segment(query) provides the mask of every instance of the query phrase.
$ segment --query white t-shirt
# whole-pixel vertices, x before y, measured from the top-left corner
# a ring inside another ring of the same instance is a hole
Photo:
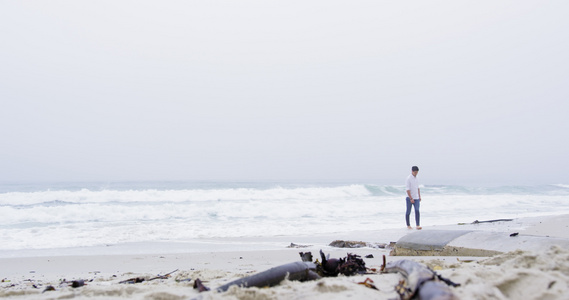
[[[410,191],[411,195],[413,198],[414,199],[419,199],[419,183],[417,178],[411,174],[407,177],[406,182],[406,190]]]

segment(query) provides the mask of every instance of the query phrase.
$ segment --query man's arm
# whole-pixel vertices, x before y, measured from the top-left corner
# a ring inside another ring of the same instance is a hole
[[[408,190],[406,191],[411,203],[414,203],[414,200],[412,196],[411,197],[411,193],[410,190]]]

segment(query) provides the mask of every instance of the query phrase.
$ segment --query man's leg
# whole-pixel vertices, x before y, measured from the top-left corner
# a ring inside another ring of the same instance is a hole
[[[407,197],[406,200],[406,213],[405,218],[407,226],[407,227],[411,229],[410,222],[410,216],[412,204],[409,197]]]
[[[420,202],[417,198],[417,200],[415,200],[413,204],[415,212],[415,218],[417,229],[422,229],[422,227],[420,225]]]

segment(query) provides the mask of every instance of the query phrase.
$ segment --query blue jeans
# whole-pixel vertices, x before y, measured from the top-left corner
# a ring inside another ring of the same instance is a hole
[[[414,203],[411,203],[411,199],[408,197],[406,197],[406,217],[405,215],[407,227],[408,226],[410,226],[410,221],[409,219],[411,211],[411,207],[414,205],[416,226],[420,226],[420,203],[419,199],[414,199]]]

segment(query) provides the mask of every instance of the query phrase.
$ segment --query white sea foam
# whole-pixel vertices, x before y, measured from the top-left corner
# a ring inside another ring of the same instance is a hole
[[[1,250],[77,247],[144,241],[185,241],[201,238],[229,238],[288,235],[292,236],[321,234],[366,229],[400,228],[404,225],[405,195],[404,187],[354,184],[342,185],[280,185],[269,184],[239,185],[213,184],[206,187],[185,187],[179,184],[175,187],[147,188],[140,183],[118,189],[102,188],[64,188],[39,190],[17,189],[12,186],[9,191],[0,194],[0,228]],[[423,225],[440,225],[496,218],[512,218],[569,212],[569,189],[563,185],[534,187],[505,187],[479,188],[448,186],[422,186],[421,219]]]

